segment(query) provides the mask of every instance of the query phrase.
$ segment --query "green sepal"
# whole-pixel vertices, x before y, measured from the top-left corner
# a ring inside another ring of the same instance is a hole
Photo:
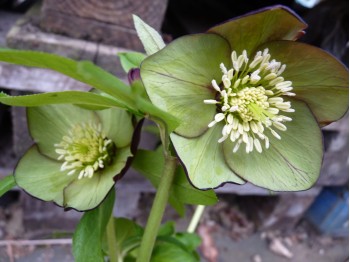
[[[183,37],[172,42],[165,48],[153,55],[145,59],[141,65],[141,77],[151,101],[161,109],[173,115],[182,121],[174,132],[187,137],[195,137],[201,135],[207,128],[208,123],[212,120],[215,113],[215,106],[204,104],[205,99],[215,99],[215,91],[211,86],[211,82],[214,78],[220,84],[222,75],[219,65],[223,62],[227,67],[230,63],[230,50],[227,42],[222,38],[218,36],[210,34],[200,34],[196,35]]]
[[[102,126],[102,130],[107,137],[113,141],[117,148],[125,147],[131,144],[132,136],[133,136],[134,128],[132,122],[132,118],[131,114],[124,110],[116,108],[112,108],[105,110],[97,111],[96,113],[99,119]]]
[[[41,153],[53,159],[57,159],[59,155],[55,151],[56,147],[53,145],[58,144],[62,141],[63,136],[67,136],[72,127],[78,124],[80,125],[87,122],[86,121],[98,124],[99,120],[97,116],[93,111],[82,109],[76,106],[69,104],[65,105],[53,105],[27,108],[27,116],[28,126],[30,134],[37,145]]]
[[[185,168],[189,179],[194,186],[200,189],[216,188],[224,183],[229,182],[240,184],[246,183],[230,169],[226,164],[222,148],[222,144],[218,143],[218,141],[221,137],[221,131],[223,127],[221,123],[220,123],[215,126],[207,130],[202,136],[194,138],[185,138],[175,134],[171,134],[171,139],[174,145],[177,154]]]
[[[294,120],[286,123],[287,131],[277,131],[281,137],[281,141],[277,139],[267,130],[263,133],[268,136],[270,141],[270,147],[267,149],[263,148],[262,154],[255,150],[247,155],[244,144],[243,143],[236,153],[232,153],[233,145],[230,140],[225,140],[223,149],[226,161],[229,167],[238,175],[249,182],[255,185],[275,191],[297,191],[309,189],[315,183],[319,176],[322,162],[323,151],[322,134],[317,122],[306,104],[300,101],[292,100],[292,107],[297,111],[289,115]]]
[[[39,152],[38,147],[32,146],[20,160],[15,169],[14,174],[17,185],[31,195],[45,201],[53,201],[63,207],[63,189],[76,178],[73,176],[68,176],[66,172],[59,171],[62,163],[46,157]]]
[[[318,121],[322,125],[326,125],[339,119],[347,112],[349,103],[348,70],[338,60],[328,53],[318,48],[304,43],[285,41],[270,42],[258,48],[261,50],[268,47],[271,56],[276,60],[286,64],[286,68],[282,75],[285,80],[292,81],[293,89],[297,99],[303,100],[308,105]]]
[[[68,186],[64,188],[64,200],[63,207],[70,207],[81,211],[93,209],[101,203],[107,194],[115,184],[114,178],[122,172],[126,165],[128,158],[132,156],[129,146],[125,148],[117,148],[115,156],[113,157],[113,161],[111,165],[107,166],[103,169],[95,172],[92,178],[74,179]]]
[[[280,6],[276,6],[272,7],[269,7],[231,20],[216,26],[208,30],[209,33],[214,33],[219,35],[226,39],[230,44],[231,48],[239,54],[244,50],[246,50],[249,56],[260,45],[266,42],[277,40],[290,40],[294,41],[304,34],[303,31],[307,26],[304,21],[288,8]]]

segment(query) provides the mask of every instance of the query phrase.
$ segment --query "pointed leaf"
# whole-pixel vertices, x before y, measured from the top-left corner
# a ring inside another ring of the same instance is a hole
[[[222,125],[218,124],[211,128],[201,136],[196,138],[185,138],[175,134],[171,134],[171,139],[174,145],[176,152],[184,166],[191,182],[194,186],[200,189],[216,188],[227,182],[231,182],[239,184],[243,184],[245,182],[233,172],[226,164],[221,144],[217,142],[221,136]]]
[[[134,24],[139,38],[141,41],[147,54],[150,55],[157,52],[158,51],[165,47],[165,44],[162,38],[158,32],[153,28],[147,24],[141,19],[137,16],[133,15]]]
[[[64,206],[73,208],[77,210],[87,210],[92,209],[99,205],[103,200],[114,185],[114,177],[119,174],[123,170],[126,165],[127,159],[132,155],[129,148],[118,148],[115,155],[113,159],[113,163],[109,166],[105,166],[102,170],[95,172],[92,178],[84,178],[80,180],[76,179],[69,184],[64,190]]]
[[[111,74],[90,62],[79,62],[63,57],[52,54],[32,51],[22,51],[7,49],[0,49],[0,61],[21,65],[50,69],[64,74],[89,85],[114,97],[113,103],[109,106],[117,106],[125,108],[135,114],[148,114],[163,119],[168,125],[170,132],[178,126],[179,122],[176,118],[152,105],[148,100],[135,96],[127,85]],[[82,105],[85,101],[84,94],[78,93],[60,93],[58,98],[56,99],[57,92],[52,94],[42,94],[38,95],[37,100],[32,100],[32,97],[16,97],[9,99],[0,93],[0,102],[20,106],[33,106],[57,103],[62,103],[62,96],[65,96],[67,103],[77,103],[76,98],[82,97]],[[75,98],[70,98],[69,94],[75,95]],[[100,100],[106,103],[110,100]],[[94,100],[92,104],[91,100],[92,105],[97,102]],[[93,97],[89,94],[89,98]],[[49,102],[45,102],[48,98]]]
[[[145,59],[141,66],[141,77],[147,92],[152,102],[161,109],[173,115],[182,121],[174,132],[187,137],[194,137],[203,133],[214,116],[216,107],[212,105],[204,104],[203,100],[215,98],[215,91],[211,86],[211,81],[214,79],[221,82],[222,73],[219,66],[221,62],[229,66],[230,56],[230,51],[227,42],[222,38],[218,36],[210,34],[198,34],[200,35],[186,36],[178,39],[174,41],[165,48],[157,53]]]
[[[63,190],[71,181],[75,179],[74,176],[68,176],[66,172],[60,172],[61,163],[48,158],[40,154],[37,147],[35,146],[28,150],[20,160],[15,170],[14,174],[17,185],[33,196],[46,201],[53,201],[63,207]]]
[[[107,107],[122,107],[122,104],[114,99],[110,98],[100,95],[88,92],[72,91],[65,91],[61,92],[52,92],[39,94],[18,96],[9,96],[4,93],[0,93],[0,102],[7,105],[18,106],[26,106],[26,107],[47,105],[52,104],[75,104],[92,106]]]
[[[123,68],[126,73],[129,72],[130,69],[135,68],[139,68],[141,64],[141,63],[146,57],[146,55],[142,53],[136,52],[126,52],[124,53],[118,53],[119,58],[120,56],[120,61]]]
[[[13,188],[16,184],[15,179],[13,175],[9,175],[0,180],[0,197],[4,195],[7,192]]]
[[[124,107],[134,110],[136,110],[134,103],[129,87],[120,80],[118,78],[90,62],[84,61],[78,62],[71,59],[52,54],[33,51],[23,51],[4,49],[0,49],[0,61],[16,64],[54,70],[96,88],[114,97]]]
[[[305,190],[311,187],[316,181],[319,176],[323,153],[322,136],[321,131],[314,117],[307,106],[302,101],[292,100],[292,107],[297,111],[290,116],[294,119],[286,124],[287,130],[283,132],[279,132],[281,140],[277,139],[266,130],[265,134],[269,136],[270,142],[270,149],[263,149],[263,153],[259,153],[255,150],[249,154],[245,153],[245,147],[241,146],[239,150],[235,153],[232,152],[233,145],[231,141],[226,140],[224,144],[224,150],[225,158],[228,164],[233,171],[240,176],[255,185],[276,191],[292,191]]]
[[[318,48],[303,43],[282,41],[277,41],[266,44],[260,49],[269,48],[272,57],[278,61],[287,65],[285,72],[281,75],[287,80],[292,81],[294,87],[293,92],[296,93],[296,98],[300,99],[306,102],[319,122],[323,125],[328,124],[339,119],[344,115],[348,108],[349,100],[348,95],[349,91],[348,86],[348,71],[340,62],[328,53]]]
[[[101,262],[105,261],[101,243],[107,226],[108,221],[112,213],[114,204],[115,195],[115,191],[111,190],[106,199],[99,207],[94,210],[89,211],[85,213],[78,225],[73,238],[73,254],[76,262]]]
[[[303,30],[308,26],[295,13],[286,7],[278,6],[274,6],[263,9],[256,12],[247,14],[211,28],[208,32],[218,34],[228,40],[231,46],[231,48],[240,54],[245,49],[249,54],[256,49],[256,47],[266,42],[276,40],[295,40],[303,35]]]

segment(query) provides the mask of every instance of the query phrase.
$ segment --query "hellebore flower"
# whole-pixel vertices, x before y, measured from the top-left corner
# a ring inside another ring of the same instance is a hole
[[[152,103],[179,118],[182,122],[171,136],[172,143],[194,186],[203,189],[217,187],[226,182],[242,184],[247,181],[259,186],[278,191],[292,191],[308,189],[313,185],[319,176],[323,153],[322,135],[319,125],[323,126],[339,119],[346,112],[348,105],[348,74],[343,65],[330,55],[318,48],[302,43],[295,42],[302,34],[307,25],[296,15],[288,9],[280,6],[276,6],[237,18],[212,28],[205,33],[181,37],[153,55],[145,59],[141,66],[141,77]]]
[[[20,160],[15,170],[15,178],[18,185],[31,195],[45,201],[53,201],[61,206],[78,210],[88,210],[94,208],[102,202],[115,183],[114,178],[122,172],[126,165],[128,158],[132,156],[130,147],[134,130],[130,114],[123,110],[113,108],[99,111],[90,111],[73,105],[67,104],[28,108],[27,115],[29,131],[36,144],[32,146]]]

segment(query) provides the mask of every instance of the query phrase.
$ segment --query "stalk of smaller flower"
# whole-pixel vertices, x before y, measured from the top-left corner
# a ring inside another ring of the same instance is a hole
[[[269,148],[269,139],[265,133],[266,129],[270,131],[272,135],[278,139],[282,139],[276,130],[285,132],[288,128],[283,124],[292,120],[292,118],[281,114],[281,112],[290,113],[294,112],[289,101],[285,101],[283,97],[295,96],[291,81],[287,81],[281,76],[287,66],[273,59],[270,61],[271,56],[268,49],[256,53],[255,57],[250,62],[245,49],[239,57],[234,50],[231,56],[232,64],[232,68],[228,70],[224,64],[220,64],[220,68],[223,74],[220,85],[216,80],[212,80],[212,87],[216,90],[219,95],[219,99],[212,99],[204,100],[204,103],[217,106],[217,113],[214,117],[214,120],[208,124],[209,129],[223,120],[225,124],[222,130],[222,137],[218,140],[219,144],[229,138],[234,143],[233,152],[237,152],[243,142],[246,146],[245,151],[250,154],[254,149],[261,154],[263,148],[261,144],[263,142],[266,149]]]
[[[79,171],[78,179],[81,179],[85,177],[92,178],[95,172],[103,168],[110,163],[114,153],[114,143],[104,135],[100,124],[91,123],[84,123],[73,126],[71,130],[68,131],[68,135],[64,136],[59,144],[55,144],[56,149],[55,152],[59,155],[58,160],[63,161],[60,171],[68,171],[67,175],[72,175]]]

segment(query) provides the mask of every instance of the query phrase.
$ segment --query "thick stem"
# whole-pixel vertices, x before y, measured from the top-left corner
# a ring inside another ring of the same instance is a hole
[[[168,202],[169,194],[174,176],[176,167],[177,159],[171,156],[165,156],[165,164],[163,172],[151,210],[142,240],[137,259],[137,262],[149,262],[150,260],[153,249],[158,232],[167,202]]]
[[[114,220],[113,211],[109,220],[106,228],[107,240],[108,247],[109,253],[109,261],[112,262],[120,262],[122,258],[119,259],[118,245],[117,244],[115,233],[114,222]]]
[[[194,233],[199,223],[203,213],[205,209],[205,206],[203,205],[198,205],[196,208],[195,212],[192,218],[188,228],[187,231],[189,233]]]

